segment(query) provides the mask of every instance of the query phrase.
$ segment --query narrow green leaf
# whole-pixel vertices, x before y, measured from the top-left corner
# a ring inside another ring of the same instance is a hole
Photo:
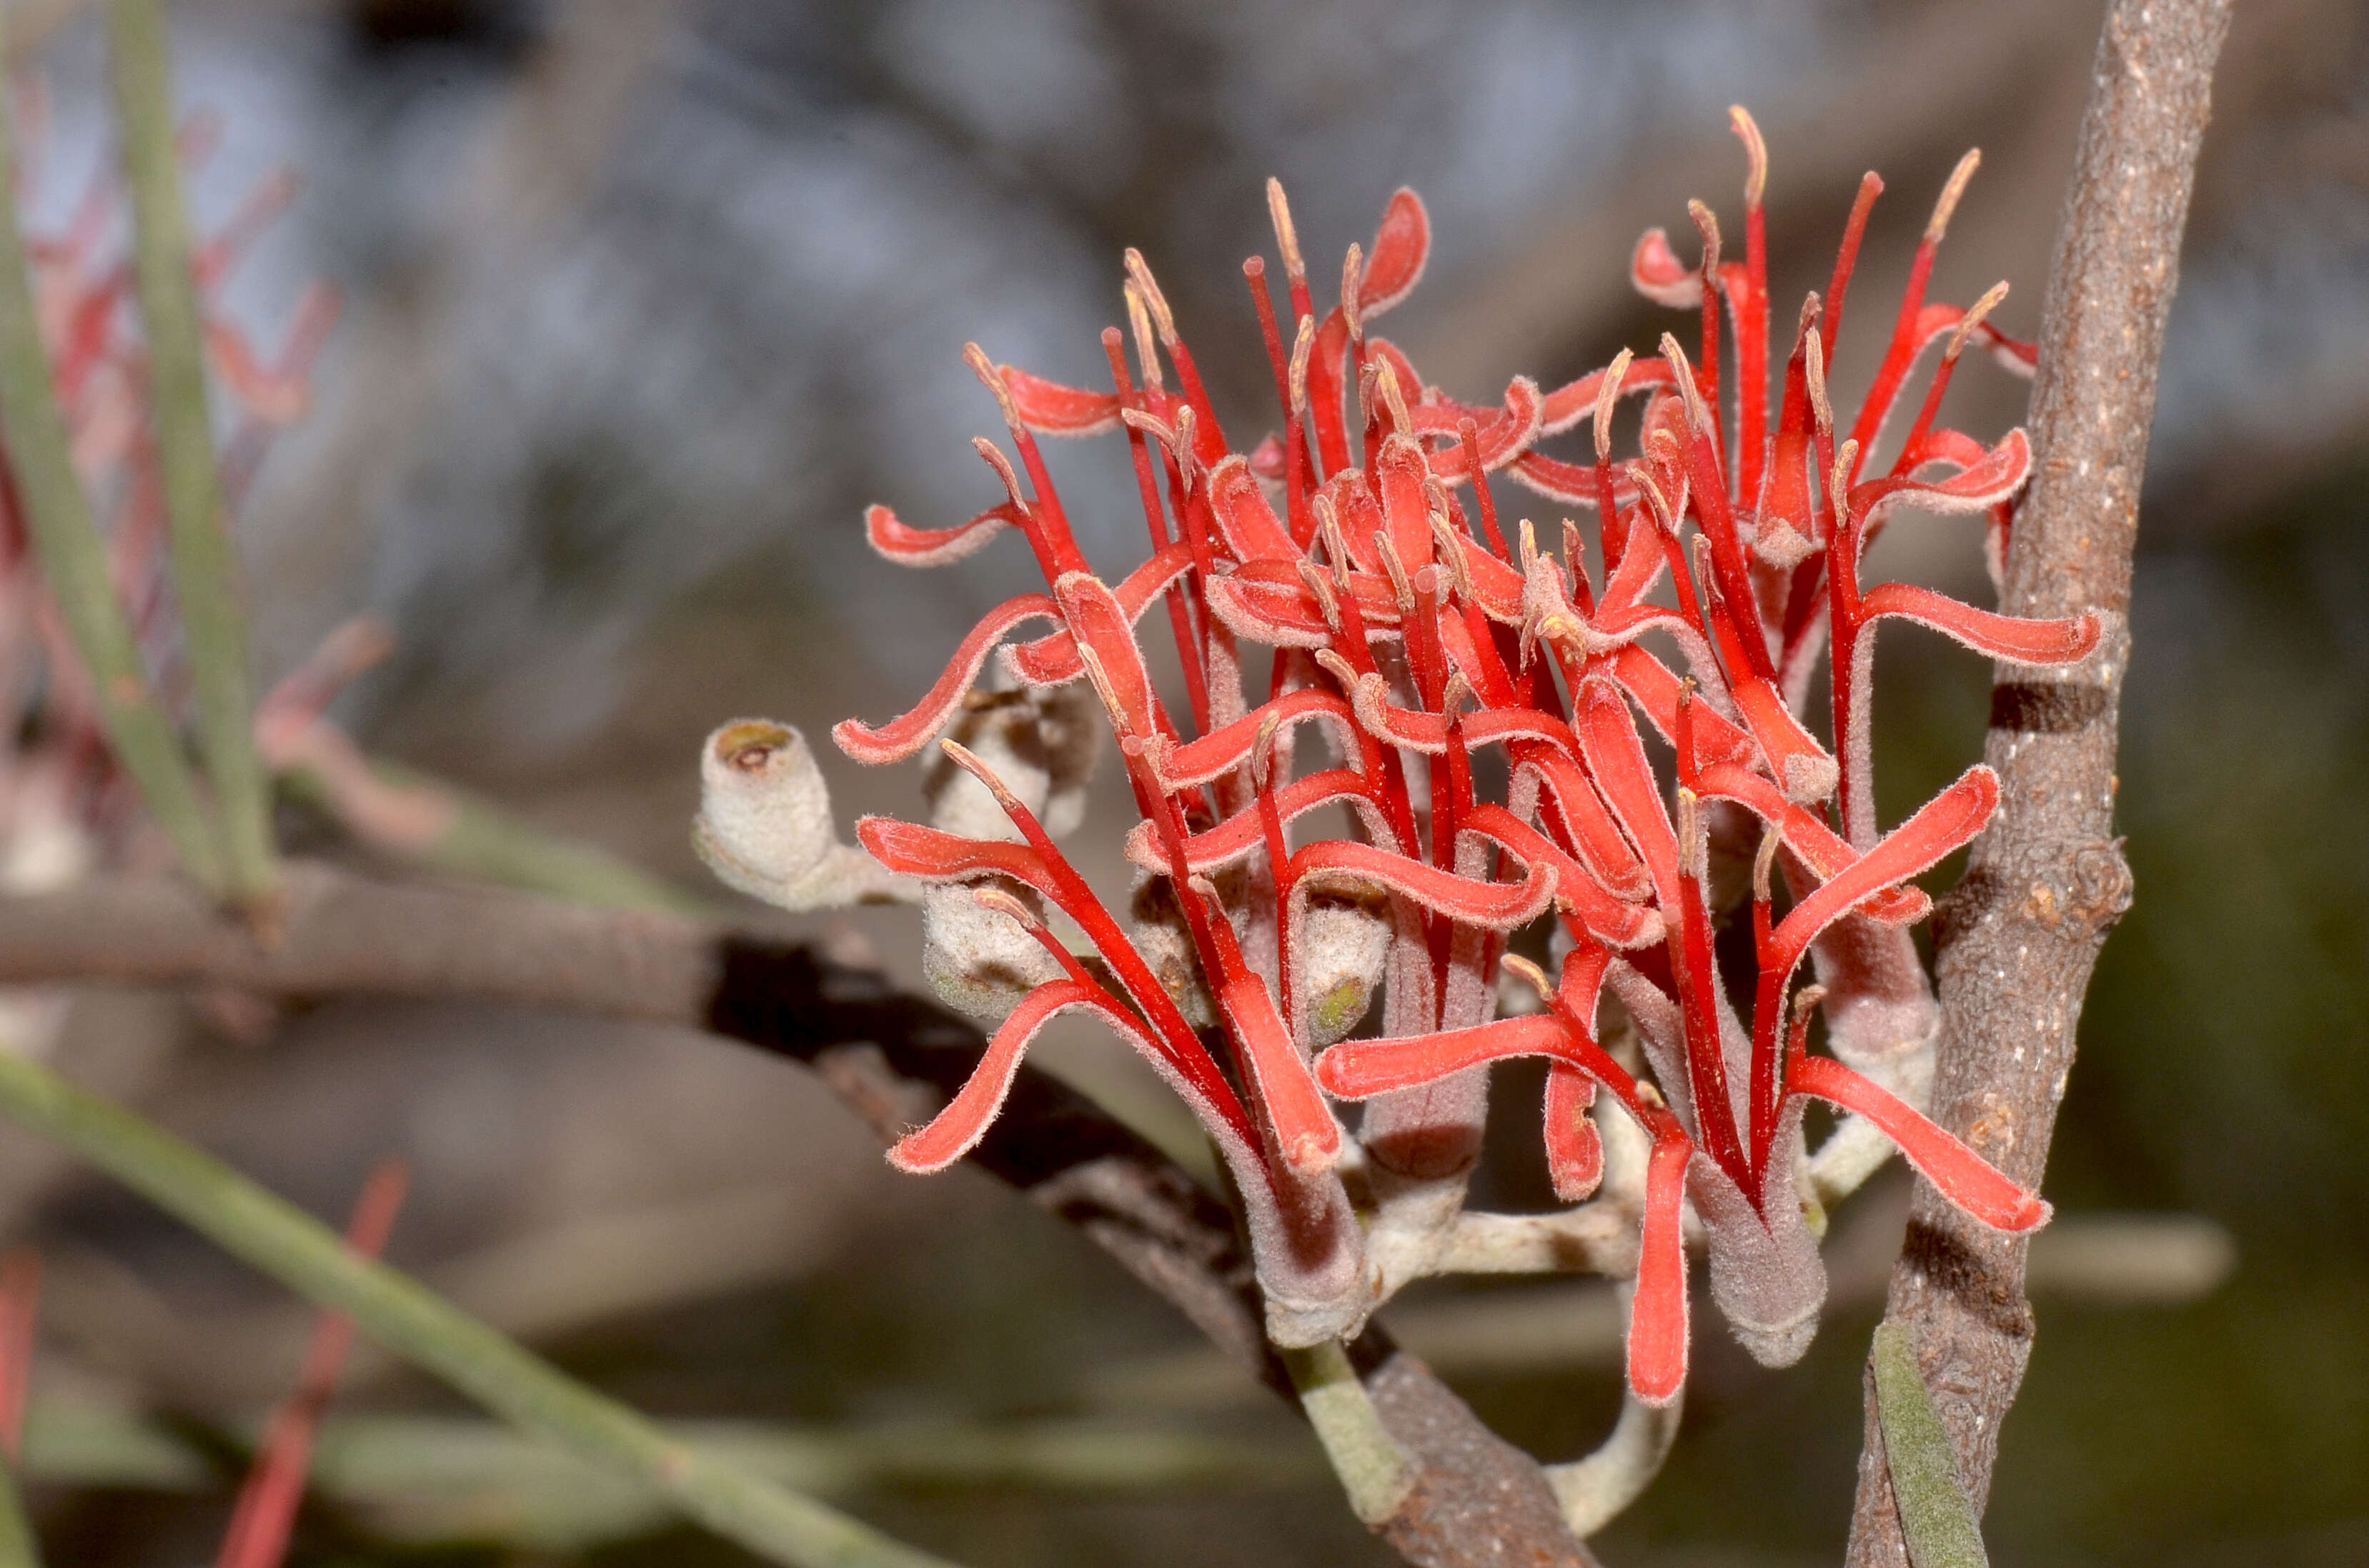
[[[1958,1480],[1953,1451],[1945,1425],[1923,1382],[1906,1338],[1895,1325],[1884,1322],[1875,1331],[1872,1357],[1881,1429],[1906,1547],[1914,1568],[1988,1568],[1976,1516]]]
[[[275,884],[268,781],[252,734],[253,701],[241,578],[217,468],[193,262],[176,155],[167,34],[161,0],[110,0],[108,7],[117,114],[134,220],[134,260],[150,364],[150,392],[175,584],[181,612],[207,771],[222,821],[231,893],[250,907],[266,898]]]
[[[715,906],[601,849],[545,830],[498,805],[420,771],[388,761],[371,758],[368,767],[383,784],[434,803],[445,812],[445,826],[432,837],[414,844],[392,845],[361,830],[356,835],[370,847],[435,870],[601,908],[658,910],[698,918],[715,916]],[[283,795],[334,818],[347,818],[337,790],[313,768],[299,766],[281,771],[277,779]]]
[[[630,1408],[577,1381],[397,1271],[353,1253],[336,1232],[203,1153],[120,1107],[80,1090],[43,1067],[0,1048],[0,1109],[67,1147],[240,1258],[319,1305],[343,1310],[372,1337],[513,1424],[648,1486],[685,1516],[775,1562],[800,1568],[950,1568],[943,1560],[898,1542],[811,1498],[765,1481],[670,1434]]]
[[[224,889],[223,860],[217,836],[179,743],[145,676],[128,619],[112,586],[105,548],[70,456],[69,441],[38,324],[31,280],[10,184],[0,201],[0,443],[47,583],[89,676],[99,715],[115,757],[135,783],[149,811],[172,840],[185,871],[212,893]],[[10,114],[0,92],[0,171],[13,170],[16,162]]]

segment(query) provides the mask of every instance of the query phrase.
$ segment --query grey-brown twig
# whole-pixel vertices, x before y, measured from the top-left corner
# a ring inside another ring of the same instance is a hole
[[[2073,1054],[2080,1006],[2101,944],[2133,897],[2130,874],[2112,826],[2118,702],[2129,649],[2128,613],[2139,498],[2165,329],[2214,62],[2228,24],[2231,0],[2113,0],[2106,14],[2048,287],[2031,423],[2037,471],[2015,524],[2001,610],[2028,617],[2098,612],[2109,632],[2092,659],[2051,676],[2002,668],[1995,686],[1986,759],[2002,781],[2002,806],[1940,915],[1938,967],[1943,1019],[1932,1114],[2019,1183],[2038,1185]],[[1987,1496],[2001,1426],[2028,1364],[2032,1322],[2024,1290],[2024,1242],[1982,1230],[1919,1183],[1906,1248],[1892,1278],[1886,1320],[1904,1333],[1951,1436],[1963,1490],[1979,1510]],[[1848,1562],[1856,1568],[1907,1564],[1871,1390]]]
[[[974,1071],[984,1039],[969,1023],[864,970],[835,964],[805,947],[673,914],[589,909],[499,890],[385,883],[314,863],[292,862],[284,868],[282,937],[269,946],[191,887],[171,877],[99,876],[57,893],[0,901],[0,985],[77,980],[220,985],[276,997],[395,996],[479,999],[706,1029],[809,1064],[886,1139],[931,1114]],[[1059,1081],[1024,1066],[1001,1115],[968,1159],[1070,1223],[1174,1306],[1230,1357],[1296,1404],[1290,1376],[1265,1338],[1263,1306],[1230,1210],[1181,1167]],[[1413,1485],[1378,1533],[1423,1568],[1470,1568],[1515,1561],[1551,1568],[1594,1562],[1566,1529],[1539,1465],[1493,1434],[1420,1362],[1371,1328],[1347,1350],[1385,1425],[1414,1463]]]

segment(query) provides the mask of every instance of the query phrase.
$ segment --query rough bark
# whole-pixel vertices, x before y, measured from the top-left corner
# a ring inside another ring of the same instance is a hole
[[[481,1000],[701,1028],[810,1065],[886,1141],[933,1113],[971,1073],[985,1043],[974,1025],[929,1001],[898,990],[876,972],[838,964],[800,944],[676,916],[595,910],[498,890],[383,883],[315,863],[287,865],[283,936],[269,945],[192,887],[170,877],[98,876],[55,894],[0,900],[0,985],[76,981],[217,986],[297,1001],[359,995]],[[1081,1230],[1253,1375],[1296,1404],[1289,1376],[1263,1334],[1264,1307],[1230,1208],[1181,1167],[1061,1082],[1024,1065],[999,1118],[967,1159]],[[1351,1359],[1418,1474],[1407,1504],[1377,1531],[1421,1568],[1584,1565],[1595,1561],[1564,1528],[1537,1463],[1490,1432],[1435,1375],[1373,1327],[1350,1347]]]
[[[2002,807],[1937,920],[1942,1021],[1934,1116],[2016,1180],[2039,1185],[2073,1055],[2082,1001],[2102,943],[2133,898],[2132,876],[2113,829],[2118,701],[2129,651],[2128,615],[2139,499],[2161,350],[2214,60],[2227,28],[2231,0],[2112,0],[2096,55],[2076,163],[2048,285],[2031,423],[2036,460],[2033,484],[2015,521],[2001,609],[2024,617],[2098,612],[2107,633],[2094,658],[2065,671],[1998,670],[1985,758],[2002,779]],[[1987,1497],[2001,1427],[2029,1363],[2033,1322],[2024,1289],[2025,1242],[1986,1231],[1919,1182],[1906,1247],[1892,1276],[1886,1318],[1905,1332],[1949,1430],[1965,1492],[1979,1510]],[[1848,1560],[1856,1568],[1908,1563],[1878,1430],[1871,1381]]]

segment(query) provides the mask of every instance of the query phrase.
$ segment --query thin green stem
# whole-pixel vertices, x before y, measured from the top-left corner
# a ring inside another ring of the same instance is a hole
[[[0,204],[0,442],[6,442],[6,472],[48,583],[88,675],[98,714],[117,759],[134,781],[150,812],[173,841],[184,869],[212,893],[225,887],[221,848],[190,767],[143,670],[133,635],[111,581],[102,541],[71,459],[68,433],[55,397],[11,186]],[[0,171],[14,170],[15,152],[5,93],[0,93]]]
[[[431,869],[601,908],[658,910],[702,919],[716,915],[716,906],[590,844],[548,831],[516,813],[418,770],[372,757],[366,764],[378,782],[419,802],[424,817],[440,818],[442,826],[417,841],[395,842],[357,818],[332,781],[313,768],[300,765],[280,771],[278,784],[285,795],[342,823],[370,847]]]
[[[176,155],[167,35],[161,0],[111,0],[108,6],[116,106],[134,220],[134,260],[150,362],[150,396],[177,595],[180,606],[207,770],[221,818],[231,895],[250,908],[267,899],[276,883],[269,811],[269,784],[252,736],[253,703],[241,577],[217,469],[193,263]]]
[[[1287,1349],[1282,1353],[1303,1408],[1358,1520],[1377,1528],[1397,1515],[1414,1485],[1415,1469],[1386,1428],[1340,1343],[1329,1342],[1307,1349]]]
[[[0,1050],[0,1109],[62,1143],[233,1253],[319,1305],[344,1310],[370,1336],[506,1419],[655,1489],[685,1516],[772,1561],[802,1568],[949,1568],[944,1560],[898,1543],[824,1505],[756,1477],[670,1435],[648,1418],[566,1376],[397,1271],[353,1254],[335,1232],[194,1148],[29,1060]]]

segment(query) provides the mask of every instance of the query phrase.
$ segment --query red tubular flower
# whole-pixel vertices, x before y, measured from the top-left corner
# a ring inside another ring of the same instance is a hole
[[[1165,982],[1028,812],[979,762],[950,747],[1001,799],[1022,841],[978,841],[874,818],[859,832],[884,865],[933,882],[965,882],[1047,947],[1062,973],[1017,1005],[955,1102],[891,1153],[909,1169],[938,1169],[971,1147],[995,1114],[1029,1038],[1063,1010],[1099,1015],[1180,1088],[1234,1166],[1277,1337],[1300,1344],[1353,1327],[1378,1285],[1333,1165],[1346,1135],[1319,1092],[1368,1103],[1361,1130],[1374,1193],[1459,1194],[1480,1131],[1487,1063],[1515,1055],[1547,1058],[1546,1156],[1559,1194],[1578,1202],[1605,1178],[1606,1147],[1588,1117],[1601,1090],[1643,1131],[1647,1154],[1627,1187],[1642,1213],[1629,1378],[1640,1399],[1665,1403],[1683,1384],[1688,1330],[1680,1210],[1690,1196],[1710,1233],[1714,1293],[1745,1343],[1777,1363],[1801,1353],[1825,1287],[1795,1195],[1804,1100],[1821,1098],[1880,1128],[1949,1197],[1987,1225],[2028,1230],[2048,1211],[1860,1068],[1914,957],[1905,932],[1931,904],[1909,881],[1974,838],[1996,807],[1997,781],[1977,767],[1887,835],[1878,830],[1869,773],[1872,630],[1886,616],[1933,627],[1997,659],[2063,665],[2095,648],[2095,621],[2022,622],[1906,585],[1861,586],[1862,553],[1893,508],[2001,513],[2031,466],[2020,430],[1989,447],[1936,424],[1943,391],[1969,342],[2022,368],[2031,355],[1986,324],[1998,290],[1970,312],[1924,300],[1934,254],[1974,160],[1960,165],[1928,226],[1881,370],[1840,441],[1825,375],[1878,180],[1862,185],[1825,300],[1810,295],[1783,353],[1772,355],[1759,132],[1736,110],[1747,158],[1744,260],[1722,262],[1716,220],[1698,204],[1701,263],[1687,268],[1657,229],[1637,246],[1631,278],[1654,300],[1701,314],[1697,358],[1675,339],[1547,392],[1516,376],[1494,406],[1449,400],[1369,324],[1410,292],[1428,259],[1429,219],[1411,191],[1393,196],[1370,249],[1350,248],[1338,305],[1319,318],[1283,193],[1269,187],[1290,315],[1279,320],[1260,259],[1244,267],[1280,401],[1280,430],[1239,450],[1226,439],[1149,268],[1130,251],[1126,289],[1136,356],[1109,330],[1112,391],[1065,387],[967,353],[1003,412],[1021,467],[982,442],[1005,498],[957,528],[917,530],[874,508],[871,542],[900,565],[943,565],[1016,530],[1036,552],[1049,588],[990,612],[919,707],[884,726],[840,725],[841,746],[866,762],[911,755],[951,721],[996,645],[1031,617],[1055,629],[1004,654],[1008,673],[1031,686],[1090,681],[1116,734],[1140,815],[1127,855],[1168,888],[1196,975]],[[1149,557],[1109,586],[1079,551],[1035,437],[1125,430],[1150,539]],[[1716,961],[1709,819],[1715,811],[1760,818],[1748,1024]],[[1498,521],[1490,473],[1598,514],[1606,579],[1593,581],[1573,524],[1561,559]],[[1137,627],[1163,602],[1191,710],[1181,724],[1148,672]],[[1861,475],[1925,349],[1948,342],[1903,445],[1877,478]],[[1633,1071],[1597,1041],[1598,993],[1610,984],[1637,1024],[1652,1072]],[[1559,984],[1504,951],[1514,931],[1551,915],[1569,946]],[[1810,669],[1832,641],[1834,753],[1804,726]],[[1011,888],[1028,889],[1076,924],[1101,962],[1090,969]],[[1645,398],[1639,456],[1615,463],[1609,426],[1620,397]],[[1531,979],[1548,1010],[1494,1018],[1501,967]],[[1499,748],[1512,780],[1503,802],[1476,796],[1471,753]],[[1377,1036],[1344,1041],[1334,999],[1358,1009],[1385,997]],[[1536,450],[1592,419],[1592,463]],[[1271,648],[1271,679],[1246,690],[1242,642]],[[1642,727],[1676,748],[1676,779],[1656,775]],[[1736,383],[1718,384],[1722,318],[1735,339]],[[1835,1057],[1809,1054],[1807,1021],[1822,1006]],[[1302,728],[1330,757],[1299,770]],[[1825,985],[1793,993],[1805,957]]]

